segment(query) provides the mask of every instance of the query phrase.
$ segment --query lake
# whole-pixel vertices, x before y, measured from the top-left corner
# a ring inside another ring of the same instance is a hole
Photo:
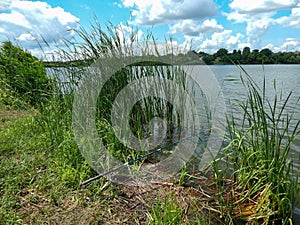
[[[300,95],[300,65],[245,65],[243,67],[251,77],[258,85],[259,87],[263,88],[263,81],[265,76],[266,86],[266,95],[267,99],[273,102],[275,95],[282,96],[281,105],[292,90],[292,94],[286,108],[285,114],[290,114],[294,113],[294,118],[292,124],[293,126],[300,118],[300,102],[298,102]],[[242,111],[240,106],[238,104],[246,97],[246,92],[240,78],[240,74],[244,74],[238,67],[230,65],[214,65],[209,67],[215,75],[222,89],[224,96],[227,101],[227,107],[232,110],[233,114],[238,118]],[[300,136],[298,136],[292,146],[291,157],[295,163],[294,164],[294,168],[296,171],[300,171],[299,155],[300,153]],[[276,80],[276,91],[274,87],[274,80]]]

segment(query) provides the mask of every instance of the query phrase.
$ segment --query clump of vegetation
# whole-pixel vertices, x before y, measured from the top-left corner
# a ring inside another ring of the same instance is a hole
[[[257,216],[264,217],[265,221],[275,220],[285,222],[290,215],[295,204],[299,189],[298,177],[293,174],[293,163],[289,158],[292,143],[300,133],[299,127],[300,121],[299,119],[295,125],[291,121],[294,119],[292,114],[286,114],[285,110],[288,104],[289,99],[292,93],[284,100],[280,100],[276,95],[272,104],[264,97],[265,89],[260,94],[253,82],[249,82],[248,85],[249,94],[247,102],[242,104],[243,109],[245,114],[242,129],[238,129],[233,122],[232,131],[233,148],[236,148],[237,155],[235,159],[240,158],[235,166],[237,174],[237,180],[243,190],[249,189],[248,195],[250,196],[259,191],[261,193],[259,207]],[[264,205],[268,204],[268,208]],[[280,103],[283,106],[279,107]]]
[[[293,162],[289,156],[292,143],[300,133],[299,126],[300,120],[294,123],[293,114],[288,115],[285,111],[292,93],[288,95],[287,99],[281,99],[276,95],[272,102],[265,97],[265,81],[262,90],[261,90],[242,67],[240,67],[241,71],[246,75],[240,77],[248,93],[247,99],[240,104],[243,113],[242,120],[237,123],[235,118],[228,119],[228,130],[229,134],[228,139],[229,144],[223,149],[224,159],[227,164],[224,171],[220,173],[216,173],[217,179],[222,180],[224,175],[223,172],[230,168],[231,172],[231,178],[235,185],[231,189],[231,197],[225,201],[228,207],[223,211],[229,220],[240,221],[245,221],[249,224],[271,224],[275,223],[282,224],[287,224],[291,222],[290,218],[294,207],[297,202],[297,198],[300,185],[298,177],[293,169]]]
[[[151,225],[155,225],[157,224],[161,225],[166,224],[179,224],[182,222],[182,218],[183,210],[178,204],[177,200],[172,194],[170,195],[165,197],[162,202],[159,198],[158,200],[156,204],[156,205],[151,207],[151,211],[148,215],[149,224]]]
[[[39,60],[28,52],[24,51],[19,47],[15,46],[9,41],[5,41],[0,48],[0,100],[2,104],[8,106],[17,108],[31,106],[37,106],[39,103],[44,102],[48,98],[49,92],[51,89],[51,80],[46,75],[46,71],[43,62]]]

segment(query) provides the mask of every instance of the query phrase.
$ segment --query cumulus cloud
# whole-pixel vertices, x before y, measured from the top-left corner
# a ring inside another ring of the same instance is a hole
[[[146,25],[165,24],[176,21],[180,20],[191,19],[202,19],[206,17],[210,17],[216,15],[217,11],[217,7],[213,0],[203,0],[199,1],[191,0],[122,0],[122,6],[128,8],[132,8],[133,22],[138,25]]]
[[[231,9],[240,13],[253,13],[253,14],[265,12],[275,11],[283,9],[288,9],[294,7],[298,4],[299,0],[253,0],[249,1],[241,0],[233,0],[229,5]]]
[[[35,38],[32,34],[28,33],[25,33],[21,34],[19,37],[15,38],[19,41],[31,41],[35,40]]]
[[[274,50],[272,51],[277,52],[296,51],[300,51],[300,38],[286,38],[282,44],[276,46],[270,43],[263,48],[268,48]]]
[[[260,44],[261,42],[261,37],[267,33],[271,26],[275,24],[275,20],[266,15],[264,15],[259,18],[250,20],[247,23],[246,32],[249,44],[250,43],[252,44],[250,45],[256,46]]]
[[[221,32],[216,32],[211,35],[211,38],[206,38],[200,45],[198,51],[202,51],[210,53],[214,53],[215,52],[221,48],[225,48],[230,51],[234,49],[240,49],[248,45],[246,44],[241,41],[243,37],[242,33],[238,33],[235,35],[232,34],[232,30],[225,30]]]
[[[57,42],[63,38],[69,38],[73,36],[75,32],[67,31],[78,26],[79,18],[66,11],[60,7],[51,7],[48,3],[39,1],[3,0],[0,4],[0,24],[1,22],[0,36],[7,38],[5,39],[16,40],[22,43],[19,43],[26,48],[34,48],[37,44],[36,40],[38,37],[42,37],[50,44]]]
[[[201,23],[193,20],[187,19],[189,20],[183,20],[171,26],[170,27],[170,33],[174,34],[179,33],[183,34],[187,36],[199,36],[208,33],[219,32],[223,30],[224,30],[223,26],[217,23],[218,22],[214,19],[208,19],[202,22]]]
[[[131,44],[132,42],[133,41],[137,40],[141,40],[143,38],[144,34],[145,33],[141,30],[136,30],[134,29],[130,26],[125,25],[121,22],[116,29],[117,34],[118,32],[118,37],[120,38],[120,42],[122,43],[126,42],[126,44]],[[133,40],[131,39],[133,38]]]
[[[260,45],[262,38],[272,26],[282,26],[289,27],[300,28],[300,17],[299,0],[252,0],[254,1],[233,0],[229,5],[233,12],[226,14],[228,20],[237,23],[246,23],[246,32],[248,40],[247,40],[252,46],[256,46]],[[274,18],[277,12],[284,9],[291,9],[291,14],[288,16],[278,17],[280,18]]]
[[[277,23],[283,26],[288,27],[296,28],[300,28],[300,4],[297,4],[299,5],[291,10],[291,14],[288,16],[284,16],[277,19],[276,18],[276,23]]]
[[[0,10],[3,11],[8,10],[9,9],[11,4],[11,0],[2,0],[0,3]]]

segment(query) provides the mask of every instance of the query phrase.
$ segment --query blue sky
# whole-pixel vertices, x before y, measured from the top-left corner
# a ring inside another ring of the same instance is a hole
[[[151,30],[157,39],[163,41],[165,37],[173,36],[173,45],[190,47],[194,50],[212,53],[223,47],[230,51],[248,46],[252,49],[261,49],[267,47],[276,52],[281,51],[300,51],[300,0],[253,0],[249,1],[243,0],[111,0],[47,0],[43,1],[7,0],[0,0],[0,40],[10,40],[29,50],[37,56],[40,51],[36,40],[43,36],[53,49],[54,44],[59,45],[63,39],[72,39],[76,33],[70,31],[70,28],[78,28],[78,24],[88,29],[95,16],[103,26],[109,21],[125,30],[129,30],[133,27],[138,27],[140,37],[147,33],[147,30]]]

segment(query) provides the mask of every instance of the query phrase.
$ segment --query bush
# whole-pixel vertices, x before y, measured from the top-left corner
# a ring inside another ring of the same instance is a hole
[[[0,101],[5,105],[15,107],[21,107],[25,105],[36,106],[41,102],[45,101],[51,89],[51,80],[46,75],[46,71],[43,62],[42,62],[28,52],[24,51],[19,47],[14,46],[11,42],[7,41],[2,43],[0,50],[0,85],[1,89],[0,94]]]

